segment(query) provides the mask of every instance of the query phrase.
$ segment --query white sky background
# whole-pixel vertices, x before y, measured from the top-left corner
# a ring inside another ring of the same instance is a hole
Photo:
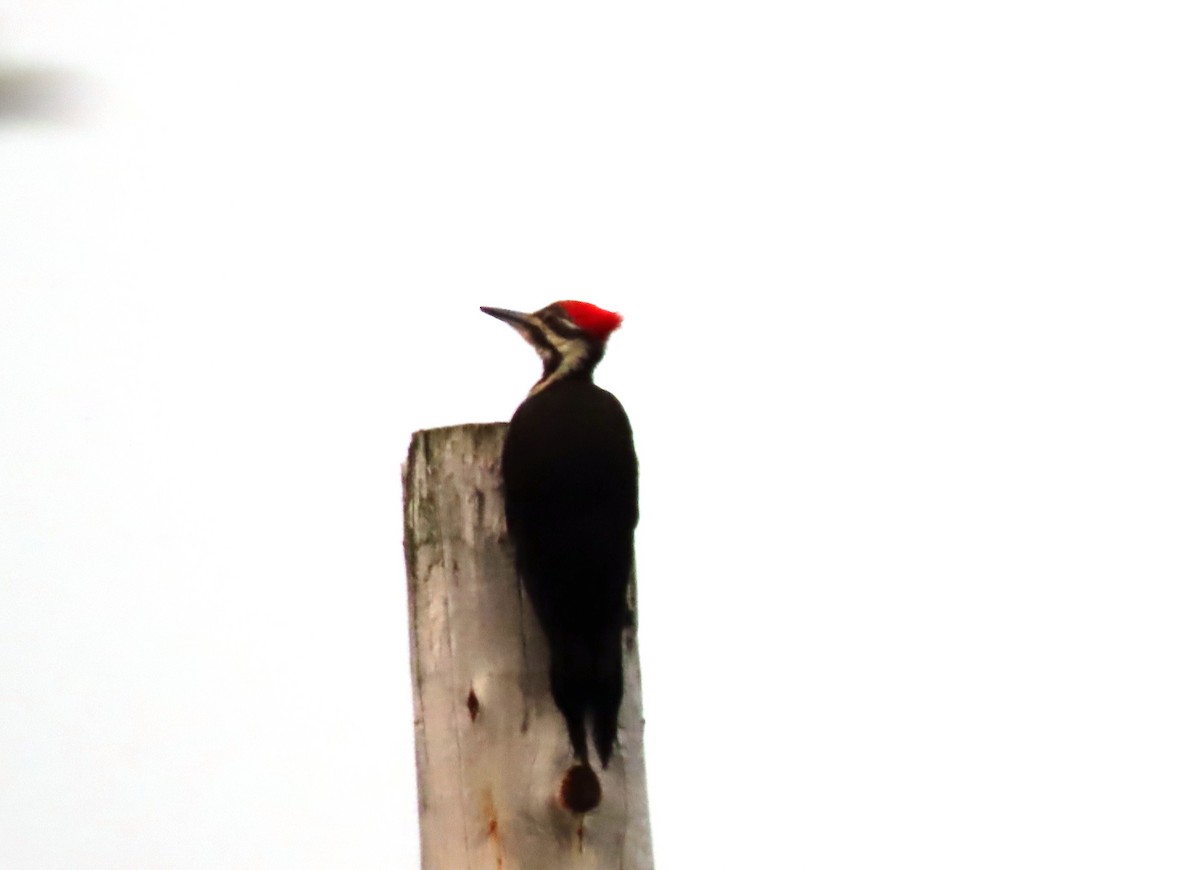
[[[1187,3],[1011,3],[471,4],[0,0],[0,71],[43,67],[79,76],[72,118],[0,121],[0,863],[4,868],[409,868],[418,857],[401,529],[400,463],[415,428],[507,418],[539,372],[533,352],[477,305],[533,309],[559,298],[583,298],[626,313],[597,379],[627,404],[644,475],[638,549],[652,823],[658,867],[1196,867],[1200,777],[1197,345],[1200,35]]]

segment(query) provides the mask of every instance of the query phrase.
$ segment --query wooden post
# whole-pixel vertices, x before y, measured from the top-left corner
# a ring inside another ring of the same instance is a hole
[[[549,694],[545,641],[515,573],[506,534],[499,468],[506,423],[457,426],[416,432],[412,439],[404,474],[405,545],[410,612],[410,635],[423,870],[652,870],[642,735],[640,675],[634,630],[628,630],[625,647],[626,690],[620,716],[618,746],[607,770],[597,770],[603,793],[598,808],[582,816],[568,811],[561,802],[562,781],[573,760],[564,722]]]

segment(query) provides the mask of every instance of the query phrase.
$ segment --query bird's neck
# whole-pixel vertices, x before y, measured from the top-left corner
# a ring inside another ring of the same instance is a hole
[[[594,370],[603,355],[603,347],[598,348],[581,344],[577,346],[570,346],[551,354],[543,355],[543,376],[532,388],[529,395],[534,395],[554,384],[566,380],[592,382]]]

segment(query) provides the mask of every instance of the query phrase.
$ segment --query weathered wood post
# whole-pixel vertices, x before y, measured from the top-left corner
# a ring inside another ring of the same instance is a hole
[[[620,716],[618,747],[607,770],[598,771],[604,796],[596,810],[581,816],[564,808],[561,795],[563,777],[574,762],[564,723],[549,694],[545,640],[515,575],[506,535],[499,468],[506,423],[456,426],[414,433],[404,473],[405,546],[410,612],[410,635],[423,870],[652,870],[642,735],[640,675],[634,630],[628,630],[625,646],[625,694]]]

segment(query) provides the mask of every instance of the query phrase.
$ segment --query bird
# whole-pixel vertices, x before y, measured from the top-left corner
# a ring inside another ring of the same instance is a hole
[[[602,767],[606,768],[614,750],[623,693],[622,637],[634,618],[627,598],[634,557],[634,533],[638,520],[638,465],[629,418],[617,398],[593,383],[593,372],[605,353],[610,334],[622,324],[623,316],[586,302],[565,299],[531,313],[482,306],[480,310],[509,324],[535,349],[543,363],[542,375],[511,418],[502,450],[501,471],[508,534],[513,545],[516,570],[548,642],[550,693],[563,717],[576,760],[589,767],[587,725]]]

